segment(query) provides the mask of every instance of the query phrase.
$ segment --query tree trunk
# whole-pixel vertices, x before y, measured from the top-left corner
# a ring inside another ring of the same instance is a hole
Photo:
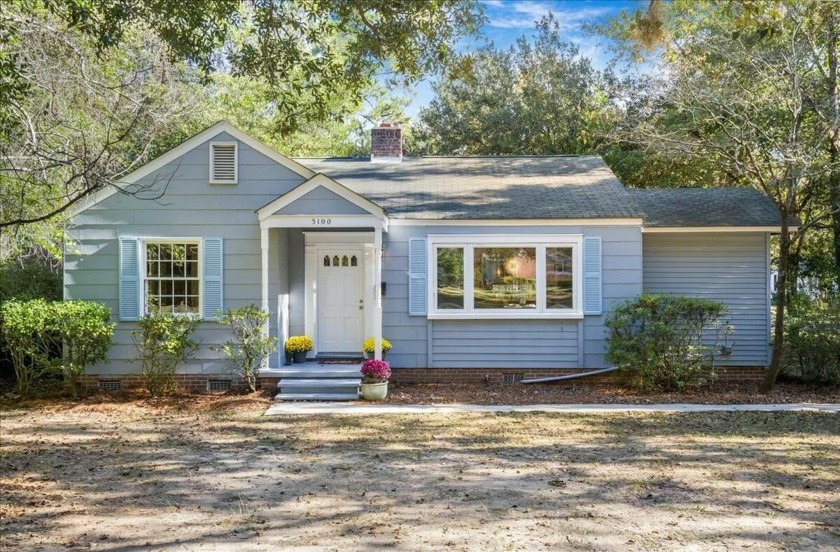
[[[781,369],[784,351],[784,327],[787,296],[789,259],[791,246],[790,232],[787,213],[782,211],[782,221],[779,248],[779,258],[777,292],[777,308],[775,318],[775,327],[773,337],[772,356],[770,365],[764,379],[759,389],[761,393],[769,394],[773,389],[778,375]]]
[[[840,288],[840,170],[836,164],[840,158],[840,97],[838,97],[838,41],[840,37],[837,30],[836,13],[833,8],[829,8],[830,17],[826,19],[827,37],[826,44],[828,79],[828,95],[830,122],[829,129],[829,160],[831,164],[831,171],[829,175],[829,209],[833,210],[831,221],[833,243],[834,281]]]
[[[789,306],[791,300],[795,297],[798,292],[798,281],[800,273],[801,262],[801,247],[795,247],[791,246],[788,255],[786,280],[787,282],[787,287],[785,295],[785,307]]]
[[[837,164],[840,159],[840,155],[837,144],[832,143],[829,149],[829,158],[833,168],[829,176],[829,209],[833,210],[831,221],[833,245],[834,283],[840,288],[840,169],[837,168]]]

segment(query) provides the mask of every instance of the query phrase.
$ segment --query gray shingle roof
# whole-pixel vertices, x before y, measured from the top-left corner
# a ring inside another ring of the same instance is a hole
[[[296,159],[302,164],[314,171],[323,173],[384,208],[390,217],[421,219],[540,219],[563,218],[641,218],[643,214],[633,201],[627,191],[599,156],[546,156],[542,157],[442,157],[408,158],[399,163],[372,163],[366,159]]]
[[[627,190],[640,208],[646,215],[645,226],[652,227],[776,226],[780,226],[780,217],[773,203],[765,196],[752,188],[678,188],[676,189],[633,189]]]

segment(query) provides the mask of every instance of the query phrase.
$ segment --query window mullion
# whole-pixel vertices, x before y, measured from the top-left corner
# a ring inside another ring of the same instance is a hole
[[[536,247],[536,275],[537,311],[544,314],[547,310],[546,299],[547,292],[546,271],[546,244],[538,244]]]
[[[465,312],[474,312],[474,261],[473,263],[474,246],[465,244],[464,247],[464,295],[464,308]]]

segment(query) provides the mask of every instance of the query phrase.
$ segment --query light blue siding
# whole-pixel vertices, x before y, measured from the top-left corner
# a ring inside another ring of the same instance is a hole
[[[605,360],[605,342],[607,331],[604,325],[605,318],[615,304],[637,296],[642,292],[642,235],[640,227],[583,227],[584,236],[600,237],[602,246],[602,315],[586,315],[583,321],[582,352],[582,368],[602,368],[608,365]]]
[[[362,215],[369,214],[367,211],[345,199],[334,192],[323,187],[317,187],[288,205],[273,213],[276,215]]]
[[[433,361],[435,367],[483,368],[574,368],[579,366],[578,347],[578,323],[574,320],[481,320],[472,321],[436,320],[431,322]]]
[[[434,320],[408,315],[409,239],[424,238],[431,234],[580,234],[602,238],[603,306],[606,312],[616,301],[623,301],[641,293],[642,286],[641,231],[639,227],[487,227],[403,226],[394,224],[385,238],[385,255],[383,261],[383,279],[387,284],[387,294],[383,300],[383,335],[392,341],[393,347],[387,357],[394,367],[467,368],[588,368],[604,366],[604,316],[586,316],[583,322],[574,320]],[[615,270],[614,274],[608,275],[608,270]]]
[[[223,239],[224,259],[223,295],[225,308],[261,303],[261,260],[259,223],[255,211],[300,184],[305,179],[244,144],[239,142],[239,183],[235,185],[209,185],[209,145],[205,142],[132,186],[138,197],[118,193],[76,216],[67,232],[65,263],[65,297],[71,299],[99,300],[109,307],[117,320],[119,305],[119,237],[173,237],[196,238],[219,237]],[[208,347],[227,338],[229,331],[213,322],[203,322],[195,337],[202,343],[196,359],[178,370],[184,373],[220,373],[226,369],[224,360]],[[115,333],[115,343],[108,362],[89,371],[94,374],[113,374],[136,373],[140,366],[130,362],[136,352],[131,337],[136,323],[120,322]],[[269,260],[269,295],[272,313],[276,313],[277,295],[288,281],[284,279],[290,259],[283,242],[288,238],[286,230],[270,230],[271,246]],[[232,136],[222,132],[211,141],[235,140]],[[276,315],[272,314],[270,326],[272,336],[277,334]]]
[[[735,327],[734,340],[736,344],[731,356],[718,364],[742,366],[766,366],[768,362],[769,325],[768,254],[767,235],[763,233],[733,233],[727,234],[708,233],[704,234],[646,234],[644,238],[644,289],[651,293],[664,293],[713,299],[726,303],[730,312],[729,320]]]

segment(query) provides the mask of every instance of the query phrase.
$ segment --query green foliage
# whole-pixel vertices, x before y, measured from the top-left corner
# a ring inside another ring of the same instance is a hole
[[[0,305],[0,323],[2,323],[2,337],[9,348],[15,372],[17,391],[23,396],[29,395],[36,381],[50,366],[50,358],[56,349],[58,344],[51,302],[40,299],[26,301],[10,300]]]
[[[195,3],[178,0],[96,0],[31,0],[14,2],[10,9],[17,17],[1,18],[0,34],[10,45],[21,39],[21,21],[53,18],[59,31],[73,29],[88,40],[101,55],[123,47],[131,31],[141,27],[163,43],[159,50],[174,60],[190,62],[207,79],[217,68],[263,80],[270,85],[271,99],[281,113],[282,132],[291,132],[302,122],[328,119],[330,103],[338,95],[355,98],[384,71],[410,81],[437,69],[452,57],[455,43],[463,36],[475,33],[482,19],[476,0],[433,0],[410,2],[340,0],[247,2],[227,0],[207,0],[197,9]],[[35,87],[23,77],[33,71],[28,60],[15,57],[17,49],[3,50],[0,62],[0,105],[4,105]]]
[[[684,159],[701,167],[717,167],[712,184],[751,186],[765,195],[777,207],[781,228],[778,243],[779,307],[776,313],[772,360],[760,390],[771,392],[784,358],[786,295],[794,286],[801,269],[824,282],[832,278],[834,293],[840,283],[840,98],[837,76],[840,44],[840,13],[834,3],[815,0],[778,0],[763,2],[716,2],[709,0],[674,0],[656,3],[647,15],[614,20],[602,30],[617,42],[619,51],[630,52],[635,56],[652,55],[662,71],[642,75],[624,95],[632,99],[626,110],[626,119],[611,136],[613,142]],[[813,245],[828,244],[828,239],[813,240],[814,232],[829,226],[832,242],[827,250],[815,252]],[[789,232],[789,220],[798,219],[798,231]]]
[[[227,310],[218,320],[221,324],[231,327],[232,339],[227,340],[219,346],[213,346],[211,349],[222,352],[227,356],[231,368],[244,379],[250,391],[255,391],[260,368],[268,355],[277,349],[276,339],[263,335],[263,327],[267,323],[269,314],[253,305]]]
[[[791,303],[786,331],[785,371],[801,376],[804,380],[820,384],[840,385],[840,299],[836,298],[831,301],[813,301],[804,296],[799,296]]]
[[[642,389],[657,390],[681,390],[710,383],[714,375],[704,368],[715,348],[703,344],[702,331],[712,328],[726,312],[726,305],[712,300],[688,297],[645,294],[616,306],[607,317],[605,324],[610,333],[607,339],[607,360],[623,370],[633,373],[633,383]]]
[[[140,362],[146,387],[152,396],[156,396],[175,391],[177,386],[174,377],[178,365],[189,360],[199,347],[199,343],[190,339],[201,321],[198,317],[190,315],[170,314],[157,312],[148,314],[138,321],[139,329],[132,334],[137,350],[136,361]]]
[[[69,381],[73,397],[77,396],[79,376],[84,375],[86,367],[105,360],[112,343],[112,336],[116,324],[110,323],[111,312],[109,308],[99,303],[82,301],[66,301],[53,304],[57,315],[55,330],[63,347],[63,352],[60,368]]]
[[[565,154],[592,152],[611,117],[606,75],[596,70],[589,59],[581,55],[577,47],[561,39],[561,24],[551,15],[538,22],[536,38],[532,42],[523,37],[507,50],[499,49],[492,44],[466,56],[459,65],[451,67],[434,87],[436,96],[428,108],[422,110],[413,148],[428,154],[465,154],[488,155],[523,154]]]
[[[50,300],[60,300],[62,296],[62,275],[43,263],[35,262],[26,262],[22,263],[9,259],[0,262],[0,303],[10,299],[16,299],[23,300],[39,298]]]
[[[110,310],[105,306],[94,302],[76,301],[53,302],[40,299],[25,301],[12,300],[4,303],[0,309],[2,320],[3,337],[10,349],[17,379],[18,391],[23,395],[28,394],[38,376],[50,369],[59,369],[68,380],[73,396],[77,396],[79,377],[84,374],[87,367],[105,359],[112,344],[111,340],[115,324],[110,323]]]

